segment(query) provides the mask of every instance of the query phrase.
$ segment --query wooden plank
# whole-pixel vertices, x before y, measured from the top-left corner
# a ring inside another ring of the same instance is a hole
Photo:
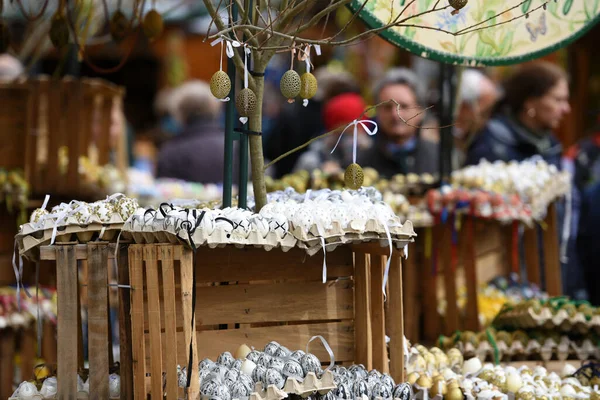
[[[553,297],[562,295],[562,281],[560,260],[559,239],[555,204],[553,202],[549,207],[545,222],[546,220],[547,229],[543,232],[544,244],[545,279],[546,281],[546,290],[549,295]]]
[[[39,80],[35,79],[30,79],[28,83],[29,93],[28,111],[29,119],[26,133],[25,144],[25,167],[24,172],[26,181],[30,183],[31,191],[35,193],[36,188],[32,187],[35,181],[34,176],[37,169],[38,136],[40,127],[39,115],[40,105],[40,97],[38,93]]]
[[[234,353],[240,345],[245,343],[258,349],[263,349],[265,345],[271,341],[276,341],[290,349],[305,349],[308,341],[312,336],[321,335],[327,340],[335,355],[336,362],[354,361],[354,345],[355,341],[354,324],[351,320],[338,322],[263,327],[220,330],[211,330],[197,331],[198,359],[209,358],[215,360],[222,352],[227,351]],[[189,341],[186,340],[183,332],[177,332],[177,360],[186,360],[189,352]],[[311,343],[310,352],[314,354],[324,363],[328,362],[329,356],[326,350],[317,342]],[[163,333],[163,340],[167,334]],[[147,342],[150,335],[146,335]]]
[[[42,349],[42,357],[46,363],[51,364],[56,364],[57,360],[57,347],[56,328],[50,321],[45,321],[43,324]]]
[[[371,303],[372,336],[373,354],[373,368],[381,372],[388,372],[388,366],[387,351],[385,337],[384,295],[382,290],[383,284],[384,256],[376,255],[370,254],[370,269],[371,289],[370,293]]]
[[[78,260],[78,274],[77,297],[77,308],[79,311],[77,314],[77,326],[78,328],[77,333],[77,337],[78,371],[84,369],[84,355],[83,332],[83,326],[81,312],[82,308],[81,297],[81,283],[85,282],[87,285],[87,276],[86,281],[82,281],[79,275],[79,269],[80,265]],[[89,335],[89,329],[88,331],[88,337]],[[89,341],[88,343],[88,349],[89,347]]]
[[[321,253],[311,257],[300,249],[292,249],[286,253],[276,248],[268,253],[262,249],[248,248],[238,249],[230,245],[229,247],[213,249],[201,248],[197,250],[197,264],[204,265],[211,265],[211,268],[197,268],[197,282],[202,283],[235,281],[244,282],[267,280],[303,279],[317,281],[322,281],[322,268],[323,262]],[[348,247],[341,247],[327,254],[327,269],[329,279],[352,276],[352,253]],[[253,260],[252,264],[247,262]]]
[[[391,316],[390,325],[388,329],[390,338],[390,373],[396,382],[405,382],[404,365],[404,314],[403,293],[402,270],[401,255],[397,251],[392,257],[390,265],[389,276],[389,288],[388,295],[389,311]]]
[[[433,246],[433,243],[438,243],[439,238],[438,235],[439,231],[437,227],[435,228],[424,228],[424,246],[431,244],[430,248],[424,248],[424,257],[423,286],[422,290],[424,295],[423,300],[424,331],[423,334],[425,340],[433,343],[438,337],[441,332],[439,315],[437,309],[437,274],[434,270],[434,265],[433,252],[439,253],[439,246]],[[439,260],[439,256],[436,258]]]
[[[56,258],[55,248],[58,246],[62,246],[61,244],[57,244],[53,246],[40,246],[40,260],[55,260]],[[87,250],[87,244],[76,244],[78,245],[73,245],[76,259],[81,260],[87,259],[88,255]],[[99,243],[107,244],[109,248],[108,256],[109,260],[114,258],[114,252],[116,244],[112,243],[101,242]]]
[[[48,151],[47,165],[43,172],[42,190],[44,190],[48,193],[56,191],[57,183],[61,178],[59,172],[59,148],[64,144],[62,140],[62,121],[63,117],[61,87],[61,82],[52,80],[49,85],[48,98],[48,139],[47,143]]]
[[[58,317],[57,349],[59,358],[57,378],[58,382],[58,399],[77,399],[78,351],[72,347],[78,341],[78,316],[79,312],[77,299],[78,293],[77,263],[73,246],[56,246],[57,256],[57,290],[60,294],[57,301]]]
[[[176,343],[176,322],[175,318],[176,314],[175,301],[175,284],[173,258],[173,246],[159,246],[159,251],[158,255],[161,262],[162,272],[164,318],[165,324],[165,342],[169,347],[171,343]],[[177,353],[168,349],[165,354],[166,384],[166,395],[168,399],[177,398],[178,388],[178,379],[176,371],[177,365]]]
[[[412,254],[403,262],[403,278],[402,285],[403,297],[405,306],[403,315],[404,319],[405,334],[410,341],[417,342],[420,338],[419,320],[420,310],[420,302],[418,298],[418,290],[419,286],[417,262],[418,255],[415,251],[415,246],[412,244],[411,249]]]
[[[101,244],[88,243],[88,259],[89,269],[88,290],[89,294],[88,313],[88,351],[90,375],[90,399],[105,399],[109,397],[109,353],[112,349],[107,339],[109,332],[108,321],[109,317],[108,300],[108,281],[107,276],[108,246]]]
[[[131,321],[132,343],[133,387],[134,395],[136,399],[146,399],[147,394],[145,383],[146,369],[145,364],[144,327],[144,297],[143,288],[144,284],[143,279],[143,258],[142,251],[143,245],[131,245],[129,248],[129,267],[131,290]]]
[[[233,323],[244,323],[322,320],[337,320],[354,318],[353,304],[354,303],[353,284],[352,280],[339,280],[325,285],[321,282],[256,284],[248,284],[202,287],[197,287],[197,323],[201,325],[211,325]],[[212,264],[203,268],[213,268]]]
[[[354,359],[357,364],[363,364],[368,370],[372,370],[372,350],[371,345],[372,341],[371,322],[371,315],[369,303],[369,291],[368,270],[366,254],[362,253],[355,253],[355,293],[354,298],[355,332],[355,357]]]
[[[186,249],[182,253],[180,261],[181,287],[182,308],[183,312],[184,346],[187,351],[185,366],[187,367],[191,361],[192,366],[191,381],[188,390],[188,397],[194,399],[198,397],[199,393],[198,355],[197,344],[197,335],[193,334],[195,332],[195,328],[198,324],[192,311],[192,301],[194,281],[193,280],[193,268],[199,268],[194,265],[192,250]],[[190,345],[192,350],[190,359],[189,351]]]
[[[112,97],[102,95],[102,99],[100,107],[101,116],[100,123],[100,133],[98,137],[96,137],[96,142],[98,149],[98,161],[100,166],[104,166],[110,162],[111,148],[110,137],[110,133],[112,122],[112,117],[113,101]]]
[[[64,84],[68,84],[69,94],[66,101],[66,114],[68,117],[65,122],[65,128],[68,139],[68,152],[69,160],[65,182],[68,182],[68,188],[65,194],[74,194],[79,193],[79,157],[82,153],[79,153],[80,129],[80,115],[85,111],[82,111],[83,97],[83,92],[80,80],[74,80],[70,81],[64,81]]]
[[[538,235],[538,229],[536,225],[531,229],[526,228],[524,232],[524,256],[526,267],[528,282],[541,286],[541,281],[540,270],[541,268],[539,256]]]
[[[34,325],[21,331],[21,339],[20,349],[21,371],[21,381],[34,379],[33,369],[34,371],[34,364],[36,357],[36,329]]]
[[[15,332],[11,329],[0,330],[0,395],[3,399],[7,399],[12,396],[13,392],[14,369],[15,343]]]
[[[157,256],[157,252],[158,246],[150,245],[144,247],[143,253],[145,263],[147,300],[149,327],[151,371],[152,380],[151,389],[151,395],[162,397],[162,353],[160,315],[160,301]]]
[[[467,216],[464,221],[463,228],[461,229],[459,241],[460,252],[465,275],[467,294],[466,314],[465,327],[469,331],[479,332],[479,324],[477,296],[477,283],[476,268],[475,245],[475,239],[474,235],[475,227],[475,222],[474,217]]]
[[[442,240],[440,243],[441,247],[441,256],[438,261],[443,267],[445,294],[447,302],[447,306],[445,316],[445,331],[448,336],[459,329],[459,315],[457,301],[456,278],[456,272],[453,268],[451,259],[452,243],[452,228],[451,223],[440,225]]]
[[[120,356],[120,387],[121,399],[133,399],[133,381],[132,358],[132,343],[131,320],[131,290],[124,288],[118,290],[119,298],[119,334]],[[128,250],[126,246],[121,246],[119,250],[118,275],[118,282],[122,285],[130,285],[128,261]]]

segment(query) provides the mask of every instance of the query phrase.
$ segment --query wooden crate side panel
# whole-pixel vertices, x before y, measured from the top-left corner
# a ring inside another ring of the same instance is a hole
[[[0,109],[0,136],[2,139],[2,144],[0,147],[0,167],[8,169],[21,168],[25,168],[26,139],[28,135],[28,126],[30,119],[29,96],[30,92],[27,88],[12,84],[0,87],[0,102],[2,106]]]
[[[204,248],[198,249],[196,257],[197,283],[226,282],[233,280],[244,282],[266,280],[275,280],[298,279],[317,281],[322,281],[323,253],[318,253],[310,258],[302,249],[295,249],[285,252],[276,249],[269,252],[260,249],[250,248],[238,249],[227,247],[226,248],[208,249]],[[328,279],[353,275],[353,264],[352,253],[349,248],[340,248],[327,254],[327,269]]]

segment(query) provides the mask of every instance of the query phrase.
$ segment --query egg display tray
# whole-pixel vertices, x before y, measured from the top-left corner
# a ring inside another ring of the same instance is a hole
[[[250,400],[280,400],[287,397],[291,394],[306,398],[317,392],[322,395],[327,393],[337,387],[334,381],[334,377],[332,372],[328,370],[319,379],[314,372],[310,372],[303,381],[293,378],[287,378],[283,389],[279,389],[273,384],[264,389],[261,383],[257,384],[254,392],[250,395]]]
[[[554,315],[549,307],[542,308],[537,314],[532,307],[526,309],[503,311],[496,318],[493,323],[496,327],[516,329],[540,329],[554,330],[562,332],[570,332],[584,334],[593,331],[600,334],[600,316],[595,315],[588,321],[583,313],[577,312],[571,317],[565,310],[560,309]]]

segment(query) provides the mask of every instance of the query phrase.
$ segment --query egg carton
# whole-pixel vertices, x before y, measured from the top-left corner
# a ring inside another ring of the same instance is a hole
[[[57,396],[51,397],[42,397],[44,396],[37,394],[39,395],[34,395],[31,397],[27,397],[27,400],[55,400],[59,398]],[[90,394],[86,392],[82,391],[79,391],[77,395],[76,400],[86,400],[90,399]],[[23,400],[26,398],[20,397],[9,397],[8,400]],[[116,400],[120,399],[120,397],[109,397],[109,400]]]
[[[515,357],[520,358],[539,358],[544,361],[548,361],[554,358],[560,361],[565,361],[568,359],[574,359],[583,361],[600,356],[600,348],[596,347],[591,340],[586,339],[579,343],[563,336],[558,343],[553,339],[549,338],[542,342],[535,339],[531,339],[525,344],[519,341],[514,341],[509,345],[502,341],[497,341],[496,346],[498,350],[500,361]],[[494,348],[487,342],[480,343],[476,348],[470,343],[465,343],[459,342],[456,347],[467,357],[476,356],[482,360],[493,360],[494,356]]]
[[[325,247],[328,252],[333,251],[339,246],[343,245],[356,244],[373,243],[378,245],[383,248],[389,248],[389,243],[387,237],[374,234],[359,235],[357,234],[349,234],[341,237],[329,238],[325,240]],[[319,238],[312,238],[310,241],[298,241],[298,247],[306,250],[309,255],[314,255],[323,250],[323,244]],[[415,240],[411,237],[392,237],[392,247],[398,250],[402,249],[409,243]]]
[[[123,226],[123,220],[118,221],[105,224],[97,223],[91,223],[84,225],[63,225],[58,227],[55,239],[57,243],[71,242],[86,243],[94,240],[111,241],[115,241]],[[53,229],[53,228],[37,230],[27,233],[20,232],[16,237],[20,256],[21,255],[35,262],[39,257],[39,247],[51,244]]]
[[[600,333],[600,316],[595,315],[588,321],[583,313],[578,312],[571,316],[561,308],[554,315],[549,307],[543,307],[538,314],[530,307],[521,311],[517,309],[501,312],[494,321],[494,326],[506,328],[507,327],[518,329],[538,329],[557,330],[563,332],[569,332],[585,334],[592,330]]]
[[[306,242],[314,238],[322,238],[351,237],[354,235],[359,235],[383,236],[387,236],[386,227],[379,221],[374,219],[370,219],[363,223],[353,224],[352,220],[345,229],[343,228],[338,221],[333,221],[328,229],[321,229],[314,225],[307,231],[300,227],[290,223],[290,231],[298,240]],[[401,224],[399,219],[393,224],[388,226],[387,229],[391,235],[400,236],[416,236],[411,220]]]

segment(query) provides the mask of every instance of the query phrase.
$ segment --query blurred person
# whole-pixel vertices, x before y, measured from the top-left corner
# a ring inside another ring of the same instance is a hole
[[[305,170],[311,172],[316,169],[320,169],[327,173],[334,173],[342,171],[346,166],[352,163],[353,133],[353,127],[349,127],[344,133],[337,148],[332,152],[340,136],[342,131],[337,134],[330,135],[314,142],[310,145],[308,151],[301,155],[295,167],[294,171]],[[325,133],[346,126],[363,115],[366,105],[362,97],[355,93],[344,93],[336,96],[326,102],[323,108],[323,118]],[[358,129],[358,150],[370,148],[371,139],[359,124]]]
[[[428,173],[435,174],[439,173],[439,148],[436,143],[423,139],[420,134],[426,117],[424,112],[425,92],[420,80],[411,70],[404,68],[391,69],[375,86],[374,91],[375,102],[378,103],[392,99],[399,103],[400,109],[392,102],[377,107],[376,118],[378,125],[378,132],[374,139],[373,146],[358,156],[358,163],[364,167],[371,167],[377,170],[382,177],[390,177],[396,174],[403,174],[414,173],[419,174]]]
[[[285,104],[278,117],[274,120],[270,129],[265,132],[263,145],[265,158],[272,160],[288,151],[293,149],[305,143],[312,138],[324,132],[324,128],[322,119],[323,105],[327,100],[339,94],[350,92],[359,93],[359,88],[351,74],[344,71],[333,70],[325,66],[316,69],[314,73],[318,83],[317,93],[304,108],[301,100],[297,100],[291,105]],[[273,169],[272,173],[275,178],[279,178],[291,172],[294,168],[300,157],[308,148],[304,148],[284,158],[268,170]],[[285,102],[280,93],[281,102]]]
[[[490,117],[500,93],[495,83],[482,72],[475,69],[467,69],[462,74],[459,93],[458,106],[458,110],[454,125],[454,140],[453,169],[461,168],[465,162],[467,149],[474,139],[476,134],[484,128]]]
[[[600,226],[600,208],[596,205],[600,204],[600,180],[585,189],[582,194],[582,199],[580,219],[576,241],[579,260],[585,273],[585,279],[590,302],[595,306],[600,306],[600,291],[598,290],[597,283],[600,278],[600,269],[598,269],[598,260],[600,256],[600,236],[598,231]]]
[[[478,135],[468,149],[467,164],[477,164],[481,159],[509,161],[514,160],[521,161],[538,154],[549,163],[560,167],[562,147],[553,134],[553,130],[557,129],[564,116],[570,112],[568,79],[564,70],[550,62],[535,62],[521,67],[503,84],[504,94],[498,105],[497,110],[480,135]]]
[[[0,55],[0,80],[9,81],[14,79],[24,74],[24,69],[22,63],[16,58],[10,55],[5,53]]]
[[[224,156],[224,130],[219,121],[221,103],[211,94],[209,86],[206,82],[196,80],[188,82],[177,88],[173,94],[171,106],[171,112],[177,122],[181,127],[181,132],[163,144],[159,151],[157,163],[157,178],[173,178],[192,182],[207,183],[219,183],[223,182]]]

